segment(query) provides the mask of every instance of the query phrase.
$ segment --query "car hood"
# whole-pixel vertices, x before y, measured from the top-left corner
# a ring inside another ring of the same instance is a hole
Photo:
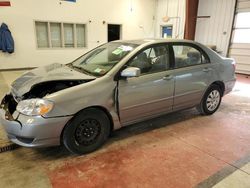
[[[24,74],[20,77],[15,80],[11,85],[11,91],[15,96],[19,96],[20,97],[26,93],[30,91],[30,90],[34,85],[45,82],[53,81],[57,81],[66,80],[64,81],[71,80],[86,80],[84,81],[94,80],[96,77],[84,74],[84,73],[76,71],[65,65],[59,64],[60,63],[56,63],[46,66],[37,68],[30,71]]]

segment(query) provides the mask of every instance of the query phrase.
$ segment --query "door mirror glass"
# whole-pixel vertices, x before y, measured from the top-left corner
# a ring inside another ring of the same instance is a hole
[[[124,77],[139,77],[141,72],[139,68],[135,67],[129,67],[125,69],[121,72],[121,76]]]

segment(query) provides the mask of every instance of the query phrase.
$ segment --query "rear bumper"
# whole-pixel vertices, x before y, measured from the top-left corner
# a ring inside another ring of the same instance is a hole
[[[224,81],[225,87],[224,95],[228,94],[229,93],[233,90],[234,87],[236,82],[236,78],[233,79],[225,82]]]
[[[71,116],[51,118],[45,118],[41,116],[27,116],[14,112],[13,116],[6,112],[6,108],[0,108],[0,123],[4,128],[6,132],[9,139],[13,142],[19,145],[29,147],[43,147],[60,145],[60,136],[62,131],[64,127],[71,117]]]

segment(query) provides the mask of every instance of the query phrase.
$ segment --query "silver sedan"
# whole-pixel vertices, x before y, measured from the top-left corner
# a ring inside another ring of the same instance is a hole
[[[19,145],[30,147],[38,147],[51,146],[63,144],[70,152],[81,154],[92,152],[101,146],[107,139],[111,131],[133,123],[183,109],[195,107],[199,110],[201,114],[211,115],[219,108],[222,96],[232,91],[235,83],[235,63],[233,59],[223,58],[215,52],[201,44],[192,41],[182,40],[170,40],[156,39],[150,40],[115,41],[100,46],[87,53],[67,65],[53,64],[35,69],[24,74],[12,83],[10,92],[2,99],[0,111],[0,120],[5,129],[10,140]]]

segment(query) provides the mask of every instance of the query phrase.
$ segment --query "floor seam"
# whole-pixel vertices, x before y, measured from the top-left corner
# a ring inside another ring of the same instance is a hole
[[[248,175],[250,175],[249,173],[234,165],[215,156],[214,155],[209,153],[210,152],[205,151],[194,145],[179,137],[173,136],[175,135],[169,135],[171,136],[178,139],[184,143],[191,146],[204,153],[218,160],[227,164]]]

